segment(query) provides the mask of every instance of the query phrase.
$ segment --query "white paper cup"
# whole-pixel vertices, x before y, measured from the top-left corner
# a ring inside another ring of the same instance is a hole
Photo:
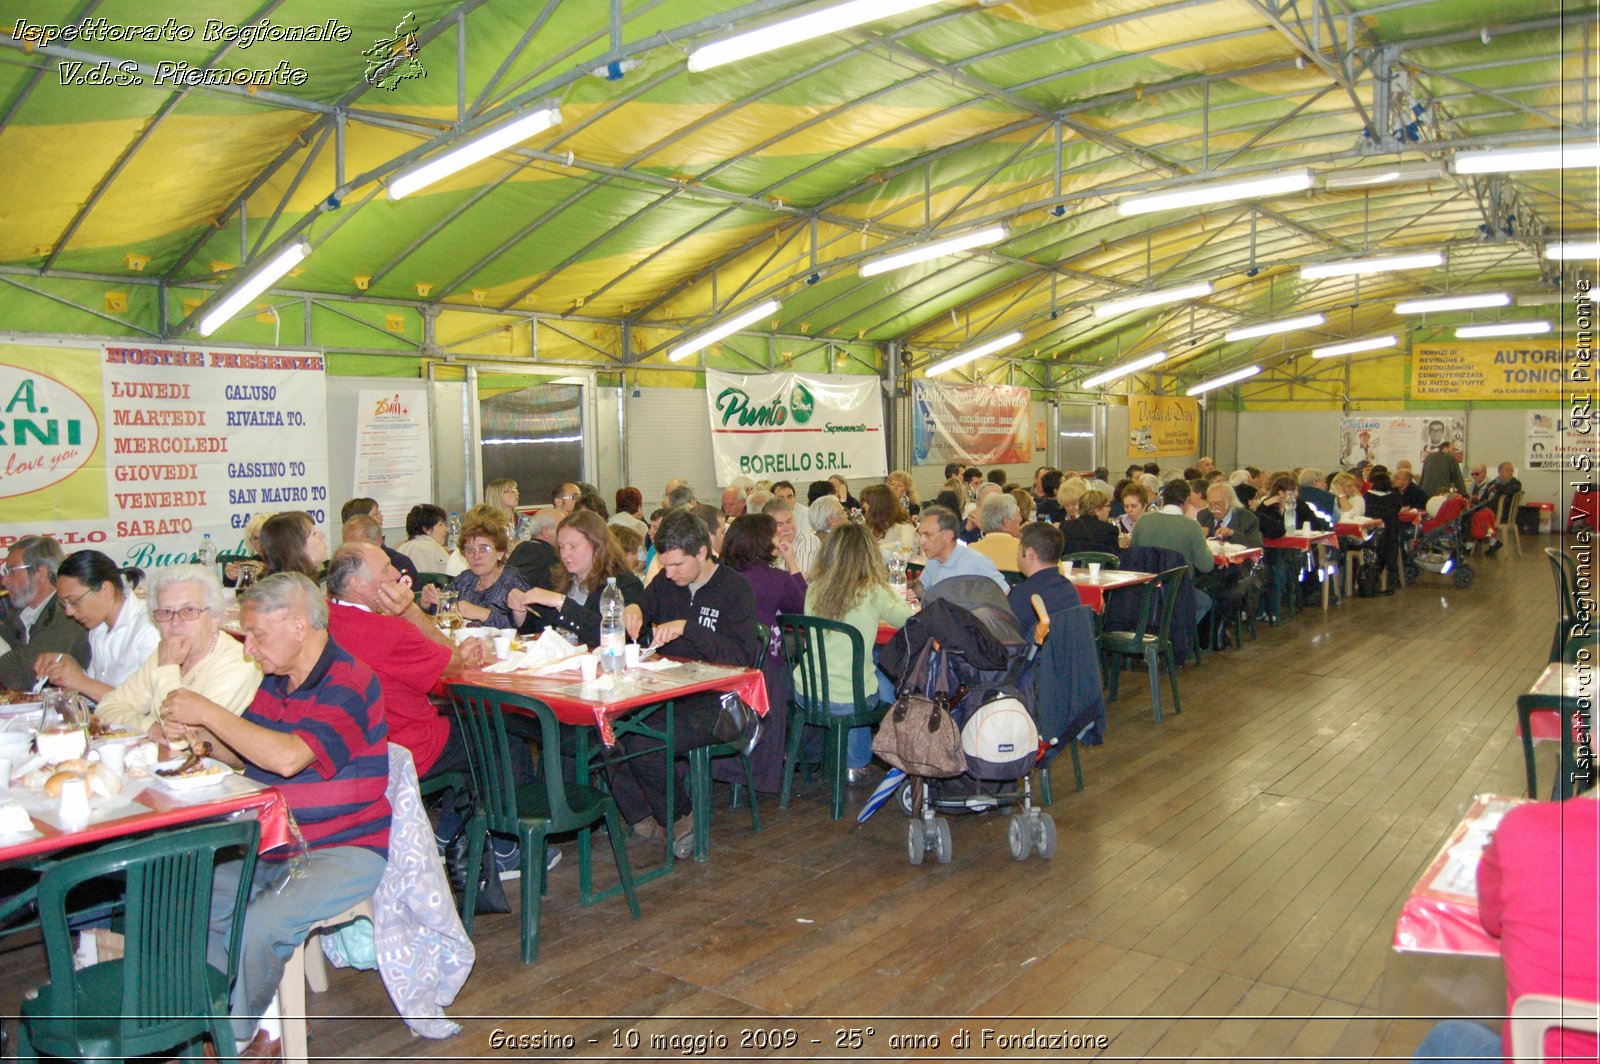
[[[511,650],[510,646],[511,642],[511,635],[502,633],[494,637],[493,641],[494,651],[497,658],[503,660],[509,657]]]
[[[1064,576],[1070,579],[1074,570],[1075,562],[1070,560],[1066,560],[1061,563],[1062,567],[1062,572]]]
[[[1098,581],[1100,577],[1101,567],[1101,563],[1097,562],[1089,562],[1088,565],[1089,576],[1091,581]]]
[[[598,658],[593,655],[585,655],[580,658],[579,665],[583,682],[591,682],[597,679],[599,663]]]
[[[0,791],[5,791],[10,789],[10,782],[13,770],[13,764],[11,758],[0,758]]]
[[[636,668],[640,665],[642,650],[638,644],[634,643],[624,645],[624,665],[626,669],[632,669]]]
[[[128,748],[126,744],[117,742],[110,742],[100,746],[98,750],[101,763],[110,771],[120,776],[125,772]]]

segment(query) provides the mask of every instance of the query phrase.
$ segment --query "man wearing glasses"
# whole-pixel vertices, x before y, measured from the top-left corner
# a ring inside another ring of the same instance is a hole
[[[0,659],[0,685],[15,691],[29,690],[38,682],[33,663],[44,654],[67,654],[86,667],[91,657],[86,628],[71,619],[55,594],[55,577],[64,556],[59,544],[49,537],[29,536],[17,540],[8,550],[1,580],[9,596],[0,623],[0,635],[9,647]]]
[[[579,487],[572,483],[563,483],[554,490],[552,497],[552,505],[560,516],[559,520],[572,512],[581,493]]]

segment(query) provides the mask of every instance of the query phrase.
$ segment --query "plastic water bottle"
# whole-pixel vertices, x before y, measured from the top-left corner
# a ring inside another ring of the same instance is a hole
[[[908,587],[906,561],[896,550],[890,557],[888,563],[888,583],[892,591],[903,600],[907,597]]]
[[[447,549],[454,549],[458,544],[461,527],[461,518],[457,512],[451,512],[449,516],[448,525],[447,541],[445,545]]]
[[[626,637],[623,618],[624,602],[615,577],[610,577],[600,596],[600,636],[599,657],[602,671],[609,673],[618,673],[624,670],[624,648]]]
[[[197,563],[208,569],[214,569],[218,558],[217,550],[209,533],[205,533],[197,553]]]
[[[1283,511],[1287,530],[1292,533],[1298,530],[1297,497],[1293,491],[1286,495],[1283,504]]]

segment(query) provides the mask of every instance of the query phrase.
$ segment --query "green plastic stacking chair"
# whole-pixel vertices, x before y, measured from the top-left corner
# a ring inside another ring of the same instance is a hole
[[[707,861],[709,854],[709,832],[714,810],[711,798],[712,785],[711,768],[713,759],[733,756],[740,757],[744,781],[744,791],[750,812],[752,832],[759,833],[761,829],[751,758],[744,755],[732,745],[723,743],[692,748],[687,754],[691,792],[691,808],[694,834],[693,857],[698,862]],[[759,648],[750,666],[759,669],[765,664],[771,629],[759,621],[756,626],[759,639]],[[739,785],[733,785],[733,804],[737,806],[740,795]]]
[[[604,818],[627,905],[634,920],[640,915],[620,817],[612,795],[589,785],[566,785],[562,774],[560,726],[549,707],[537,699],[489,688],[461,684],[452,688],[458,721],[465,741],[473,779],[474,811],[469,826],[468,869],[479,870],[487,833],[516,838],[520,847],[520,921],[522,962],[528,964],[537,959],[540,902],[547,885],[545,842],[547,833],[586,830]],[[538,721],[540,729],[540,777],[525,785],[516,784],[505,720],[506,709]],[[477,898],[478,875],[469,873],[461,914],[466,931],[471,934]],[[581,889],[587,894],[592,872],[586,844],[579,844]]]
[[[859,631],[843,623],[801,614],[780,614],[776,620],[782,632],[786,659],[795,672],[796,686],[789,705],[788,741],[780,806],[787,809],[806,724],[825,729],[823,773],[831,787],[831,817],[836,820],[843,817],[849,729],[856,727],[875,727],[889,707],[865,692],[861,673],[867,659],[863,640]],[[829,653],[839,654],[841,640],[849,648],[852,682],[850,691],[830,691],[828,676]],[[828,710],[831,702],[854,704],[853,713],[837,716]]]
[[[1099,638],[1101,653],[1114,659],[1110,666],[1110,697],[1113,701],[1117,698],[1118,680],[1125,658],[1142,658],[1147,666],[1151,686],[1153,715],[1156,723],[1161,723],[1160,686],[1160,670],[1164,665],[1171,683],[1174,713],[1181,713],[1176,675],[1175,657],[1170,637],[1170,629],[1180,590],[1189,573],[1188,566],[1179,566],[1161,573],[1155,582],[1142,585],[1143,594],[1134,631],[1104,631]],[[1155,591],[1158,585],[1164,598],[1159,620],[1154,617]],[[1156,631],[1150,631],[1154,620]]]
[[[1105,552],[1088,551],[1064,554],[1060,561],[1069,561],[1079,566],[1086,566],[1092,563],[1099,563],[1104,570],[1114,570],[1120,567],[1120,557],[1115,554]]]
[[[1545,552],[1550,563],[1557,590],[1559,614],[1550,650],[1549,662],[1561,661],[1563,648],[1575,624],[1579,623],[1582,613],[1578,600],[1576,560],[1564,550],[1555,548],[1546,548]]]
[[[17,1055],[27,1061],[42,1055],[75,1059],[119,1059],[148,1056],[203,1060],[202,1038],[209,1036],[220,1059],[232,1058],[236,1051],[230,1019],[229,990],[235,973],[240,934],[256,858],[260,823],[244,819],[155,832],[47,864],[36,889],[50,982],[39,988],[38,997],[22,1003]],[[106,878],[121,880],[125,893],[125,957],[74,970],[73,934],[68,921],[68,895],[86,881]],[[234,903],[225,973],[209,965],[206,958],[214,870],[219,853],[230,860],[238,850],[243,862]]]

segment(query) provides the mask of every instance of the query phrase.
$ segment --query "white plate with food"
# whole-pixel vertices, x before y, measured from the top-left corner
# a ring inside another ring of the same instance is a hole
[[[20,701],[8,701],[0,702],[0,717],[13,718],[31,713],[37,716],[42,708],[42,701],[37,699]]]
[[[222,783],[232,773],[232,769],[224,763],[209,757],[199,759],[185,769],[188,757],[180,757],[156,763],[149,774],[150,781],[170,791],[185,791],[202,789]]]

